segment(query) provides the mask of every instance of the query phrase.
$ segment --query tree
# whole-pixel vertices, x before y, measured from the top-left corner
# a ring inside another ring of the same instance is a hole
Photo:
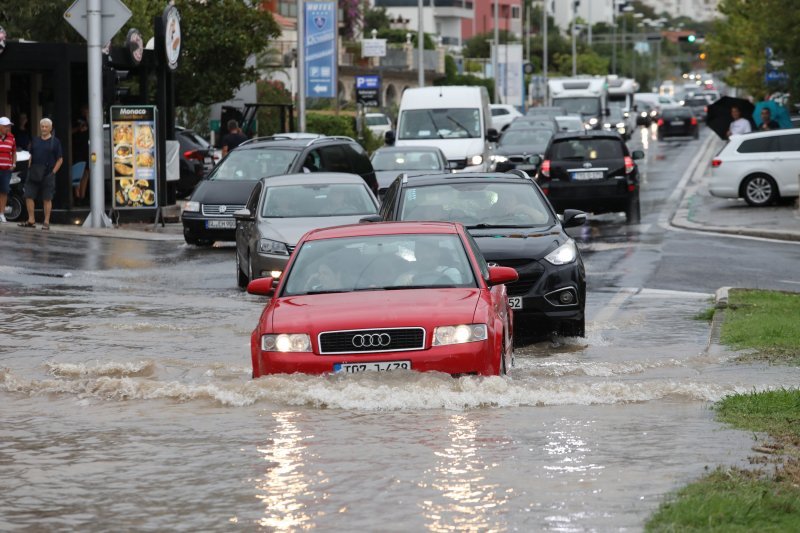
[[[0,25],[5,28],[10,39],[14,40],[23,39],[44,42],[62,42],[81,43],[85,41],[81,35],[64,20],[63,15],[72,3],[68,0],[37,0],[36,1],[0,2]]]
[[[493,31],[476,35],[465,41],[463,53],[464,57],[475,58],[489,58],[491,54],[491,47],[494,37]],[[506,44],[515,40],[514,34],[506,30],[500,30],[498,35],[500,44]]]
[[[342,26],[340,32],[345,39],[353,39],[359,32],[363,24],[362,11],[361,12],[360,0],[338,0],[338,7],[342,15]]]
[[[363,26],[365,34],[373,29],[378,30],[389,30],[391,27],[391,21],[388,15],[385,7],[377,7],[375,8],[368,8],[364,11],[363,20]]]

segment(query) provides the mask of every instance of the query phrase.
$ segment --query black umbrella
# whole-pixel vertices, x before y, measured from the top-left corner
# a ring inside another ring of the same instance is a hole
[[[731,108],[736,107],[740,110],[741,116],[751,122],[751,126],[755,131],[755,127],[752,122],[752,118],[755,107],[752,103],[745,99],[725,96],[708,106],[707,117],[707,125],[722,139],[727,139],[727,133],[730,125],[733,120],[731,113]]]

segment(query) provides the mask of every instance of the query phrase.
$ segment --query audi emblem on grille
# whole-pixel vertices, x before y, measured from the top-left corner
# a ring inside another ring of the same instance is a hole
[[[227,210],[227,206],[225,205],[220,205],[218,209],[218,210],[220,214],[224,214]]]
[[[391,336],[386,333],[374,333],[372,334],[358,334],[353,336],[351,341],[354,347],[358,348],[373,347],[387,347],[391,342]]]

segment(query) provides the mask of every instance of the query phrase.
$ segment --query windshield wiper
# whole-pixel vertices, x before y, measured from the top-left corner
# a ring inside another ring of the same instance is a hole
[[[312,295],[325,294],[340,293],[347,292],[349,291],[339,290],[313,290],[315,291],[310,291],[293,295],[293,296],[304,295]]]
[[[479,224],[466,226],[467,229],[478,229],[501,228],[528,228],[534,226],[533,224],[526,225],[504,224],[490,224],[483,223]]]
[[[448,115],[447,114],[445,118],[447,118],[448,119],[466,132],[468,136],[468,138],[473,138],[469,129],[468,129],[463,125],[455,119]]]
[[[439,132],[439,127],[434,118],[433,113],[429,110],[428,109],[427,113],[436,131],[437,136],[441,139],[443,139],[443,137]]]

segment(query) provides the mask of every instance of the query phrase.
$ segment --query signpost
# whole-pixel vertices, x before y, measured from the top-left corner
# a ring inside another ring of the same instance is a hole
[[[380,107],[381,79],[379,75],[366,75],[362,76],[356,76],[356,102],[365,106],[372,107]]]
[[[97,228],[111,226],[111,222],[104,212],[104,157],[102,135],[103,131],[102,86],[102,46],[109,41],[118,32],[131,16],[130,10],[119,0],[76,0],[65,13],[64,17],[87,41],[89,104],[90,164],[91,187],[90,194],[91,212],[84,225]]]
[[[335,98],[337,89],[336,80],[338,79],[336,54],[337,10],[337,3],[330,1],[305,3],[304,23],[305,55],[305,72],[306,94],[311,97],[328,98]]]

